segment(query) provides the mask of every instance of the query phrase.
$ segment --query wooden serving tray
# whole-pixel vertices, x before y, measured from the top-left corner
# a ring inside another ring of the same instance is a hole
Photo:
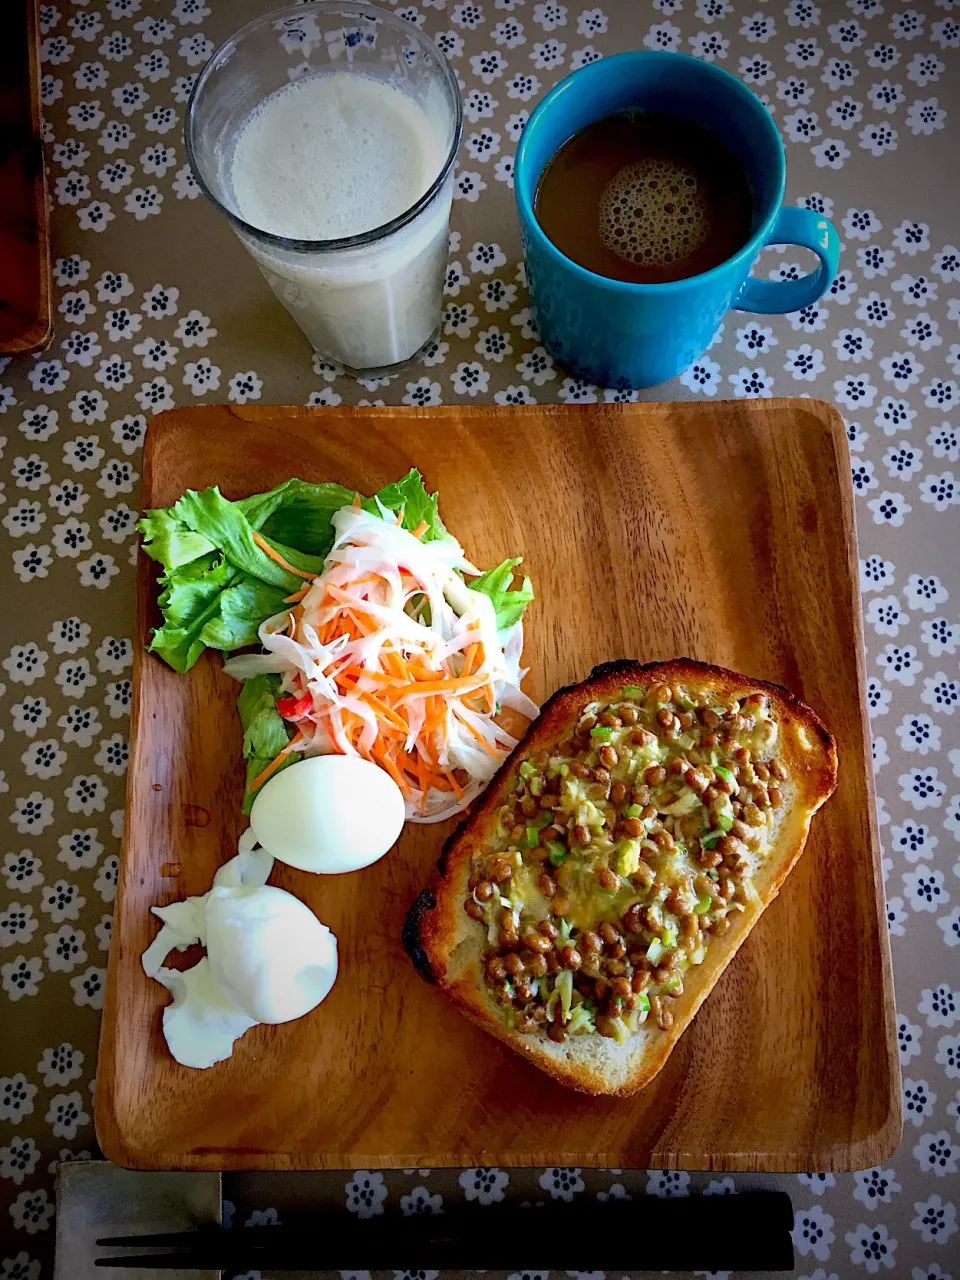
[[[167,992],[142,974],[140,955],[159,927],[149,907],[206,891],[217,866],[233,855],[241,826],[240,724],[234,708],[237,687],[210,653],[184,678],[142,650],[156,612],[156,564],[141,555],[127,819],[102,1034],[96,1104],[98,1139],[111,1161],[139,1168],[292,1169],[451,1165],[645,1166],[778,1171],[861,1169],[887,1159],[900,1138],[901,1112],[890,967],[869,756],[848,454],[841,419],[832,407],[806,399],[717,403],[415,409],[193,408],[161,414],[148,431],[143,478],[144,506],[167,506],[185,490],[217,483],[230,498],[261,491],[290,476],[340,482],[369,494],[416,464],[440,495],[443,519],[480,566],[520,553],[538,591],[525,632],[529,692],[539,699],[603,661],[629,655],[643,661],[687,655],[787,685],[818,711],[838,741],[839,789],[814,821],[807,852],[652,1084],[630,1100],[591,1098],[566,1090],[467,1021],[416,975],[400,944],[402,921],[450,827],[408,825],[396,849],[370,869],[343,877],[316,876],[277,866],[273,879],[305,900],[338,935],[342,972],[327,1002],[299,1022],[247,1032],[230,1060],[204,1072],[181,1068],[167,1053],[160,1028]]]
[[[45,189],[40,84],[38,0],[16,0],[4,10],[4,38],[0,45],[0,353],[16,354],[37,351],[49,345],[52,334],[52,293],[48,214]]]

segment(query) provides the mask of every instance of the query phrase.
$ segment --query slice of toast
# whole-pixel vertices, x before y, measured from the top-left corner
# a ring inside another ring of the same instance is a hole
[[[678,658],[658,665],[622,660],[597,666],[586,681],[556,691],[479,801],[444,846],[433,881],[412,904],[404,928],[404,945],[418,969],[469,1017],[570,1088],[594,1094],[631,1095],[652,1079],[803,851],[812,816],[835,789],[837,767],[836,746],[816,714],[784,689],[711,665]]]

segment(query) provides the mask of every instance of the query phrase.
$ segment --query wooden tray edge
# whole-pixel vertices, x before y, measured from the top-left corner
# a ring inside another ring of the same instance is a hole
[[[902,1127],[899,1105],[894,1105],[879,1130],[851,1146],[825,1151],[704,1153],[681,1151],[667,1155],[645,1150],[632,1155],[633,1164],[623,1165],[619,1153],[532,1151],[520,1154],[484,1148],[460,1152],[454,1160],[450,1155],[420,1151],[395,1153],[387,1157],[374,1154],[333,1152],[316,1158],[297,1158],[281,1152],[239,1153],[223,1148],[186,1155],[177,1163],[122,1136],[111,1112],[107,1127],[101,1132],[101,1116],[97,1113],[97,1136],[106,1157],[121,1167],[144,1170],[311,1172],[364,1169],[501,1167],[506,1168],[535,1168],[552,1167],[674,1169],[698,1172],[789,1174],[816,1172],[850,1173],[877,1166],[890,1158],[901,1143]]]
[[[896,1030],[896,1008],[889,929],[887,924],[884,879],[878,821],[875,776],[872,766],[872,739],[866,699],[866,661],[859,573],[858,541],[852,485],[840,485],[840,494],[846,538],[852,616],[855,622],[854,640],[857,676],[857,699],[860,709],[868,807],[867,815],[873,878],[874,900],[879,941],[882,994],[886,1025],[884,1048],[891,1085],[891,1109],[884,1123],[873,1135],[851,1148],[851,1154],[858,1152],[857,1159],[870,1157],[866,1163],[831,1166],[834,1171],[847,1171],[869,1167],[890,1157],[900,1144],[903,1128],[902,1077]],[[815,416],[828,427],[837,455],[838,470],[847,475],[850,467],[849,443],[843,419],[836,406],[822,400],[811,401],[810,405]]]
[[[138,1162],[131,1152],[116,1110],[116,1080],[122,1066],[117,1060],[117,1035],[119,972],[122,941],[118,935],[109,952],[105,994],[98,1045],[94,1105],[94,1124],[97,1140],[107,1159],[124,1168],[158,1168],[175,1166]],[[142,738],[140,727],[142,693],[141,666],[150,657],[142,645],[135,645],[131,677],[130,755],[124,801],[124,825],[121,845],[116,897],[113,905],[114,916],[118,915],[125,890],[124,869],[127,863],[130,833],[127,817],[130,811],[130,796],[137,773],[135,761]],[[134,635],[138,636],[145,621],[141,619],[141,611],[145,606],[146,564],[154,563],[140,550],[138,556]],[[145,478],[150,465],[150,458],[145,448],[143,470]],[[205,1168],[220,1167],[208,1164]]]

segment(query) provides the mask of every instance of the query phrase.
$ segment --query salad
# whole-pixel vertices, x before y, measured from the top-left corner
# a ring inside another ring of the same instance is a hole
[[[437,495],[427,493],[418,470],[366,498],[340,486],[292,479],[265,493],[231,503],[215,487],[186,493],[172,508],[147,511],[140,525],[146,552],[161,564],[161,622],[148,647],[177,671],[187,672],[207,648],[228,652],[258,648],[226,660],[225,669],[242,683],[238,700],[247,770],[244,813],[267,780],[302,756],[333,753],[360,756],[382,767],[402,789],[408,820],[435,823],[460,812],[483,790],[538,708],[521,690],[522,616],[534,593],[528,577],[514,577],[520,558],[511,558],[485,573],[473,565],[439,518]]]

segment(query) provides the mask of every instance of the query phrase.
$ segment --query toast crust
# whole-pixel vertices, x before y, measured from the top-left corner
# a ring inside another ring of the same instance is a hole
[[[817,715],[784,687],[750,678],[718,666],[681,658],[665,662],[640,664],[627,658],[598,665],[585,681],[556,690],[469,814],[446,841],[431,881],[412,904],[403,929],[403,944],[421,975],[436,985],[466,1016],[565,1085],[590,1094],[629,1095],[644,1087],[659,1071],[682,1034],[761,915],[777,893],[803,851],[813,813],[826,801],[836,786],[837,756],[834,741]],[[625,685],[649,686],[658,683],[708,690],[720,697],[766,694],[781,732],[778,753],[790,776],[793,797],[777,827],[773,848],[751,878],[756,893],[733,918],[725,933],[711,937],[703,963],[685,973],[683,993],[671,1001],[673,1024],[667,1031],[645,1022],[625,1044],[594,1034],[571,1037],[560,1045],[542,1035],[523,1034],[507,1026],[482,972],[485,929],[462,910],[474,855],[488,850],[499,810],[512,791],[522,762],[553,746],[571,732],[587,703],[614,701]]]

